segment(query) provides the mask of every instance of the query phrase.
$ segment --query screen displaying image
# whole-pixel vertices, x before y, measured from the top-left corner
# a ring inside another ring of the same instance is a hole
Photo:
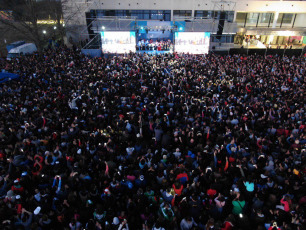
[[[206,32],[175,32],[175,52],[180,53],[201,54],[207,54],[209,50],[210,38],[210,33]]]
[[[102,47],[102,51],[105,53],[123,53],[136,52],[136,41],[135,32],[130,31],[126,32],[113,32],[103,31],[101,33]]]

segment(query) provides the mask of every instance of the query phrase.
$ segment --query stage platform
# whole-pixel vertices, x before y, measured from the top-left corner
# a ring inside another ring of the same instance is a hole
[[[162,54],[173,53],[173,51],[160,51],[152,50],[154,51],[148,50],[143,50],[139,51],[136,51],[137,54],[143,54],[145,53],[151,55],[157,55]]]

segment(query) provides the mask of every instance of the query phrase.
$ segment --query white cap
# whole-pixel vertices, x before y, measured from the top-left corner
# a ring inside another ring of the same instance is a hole
[[[39,205],[34,211],[34,215],[38,215],[40,213],[41,209],[41,207]]]
[[[113,219],[113,223],[114,225],[118,225],[120,222],[118,218],[119,217],[114,217]]]
[[[265,178],[269,177],[264,175],[265,174],[261,174],[261,178],[265,179]]]

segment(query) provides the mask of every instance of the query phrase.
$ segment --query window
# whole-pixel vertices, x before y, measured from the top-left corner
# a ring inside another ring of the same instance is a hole
[[[244,25],[247,14],[248,13],[245,13],[237,12],[236,17],[236,22],[239,24],[243,24]]]
[[[258,18],[259,14],[260,13],[248,13],[247,16],[247,25],[256,25],[257,23]]]
[[[293,16],[293,14],[284,14],[283,17],[283,24],[291,24]]]
[[[281,13],[280,13],[277,20],[277,24],[282,24],[280,23],[285,24],[291,24],[292,18],[293,18],[293,14]]]
[[[130,16],[137,17],[137,19],[142,20],[161,20],[170,21],[171,19],[171,11],[169,10],[91,10],[90,13],[92,18],[98,17],[96,18],[107,16]]]
[[[260,23],[269,23],[270,19],[272,13],[261,13],[260,18]]]
[[[190,17],[192,12],[191,10],[174,10],[173,14],[174,16],[185,17]]]
[[[226,14],[226,18],[228,22],[233,22],[234,16],[234,11],[227,11]]]

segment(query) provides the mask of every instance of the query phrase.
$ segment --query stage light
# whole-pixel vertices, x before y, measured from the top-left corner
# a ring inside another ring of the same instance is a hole
[[[182,31],[183,29],[183,27],[180,27],[179,30]]]
[[[102,26],[102,30],[106,29],[104,28],[106,27]]]

